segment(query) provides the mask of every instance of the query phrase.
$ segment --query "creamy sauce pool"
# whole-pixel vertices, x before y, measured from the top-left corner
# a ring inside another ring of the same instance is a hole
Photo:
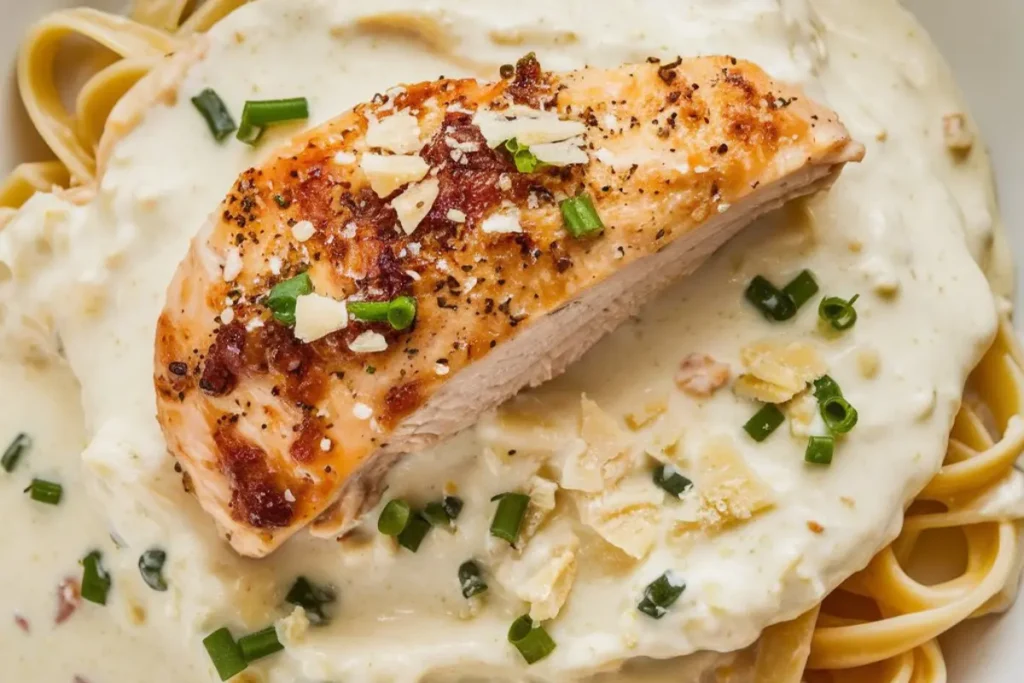
[[[331,626],[305,629],[299,614],[278,626],[288,650],[249,668],[254,681],[523,679],[525,665],[505,640],[508,625],[529,607],[494,576],[485,602],[471,607],[458,592],[457,566],[472,556],[486,566],[505,557],[487,536],[495,493],[522,488],[575,438],[582,392],[615,421],[636,450],[676,439],[680,463],[698,473],[712,443],[727,443],[772,491],[775,506],[734,529],[681,542],[671,539],[672,524],[692,513],[692,501],[661,501],[656,548],[635,562],[578,521],[563,493],[552,525],[578,537],[576,580],[558,618],[547,625],[559,648],[528,671],[532,679],[559,681],[615,669],[628,659],[744,649],[766,625],[801,614],[869,558],[898,531],[903,506],[938,468],[966,374],[990,341],[996,317],[992,289],[1007,294],[1008,272],[985,155],[978,149],[959,162],[942,145],[942,116],[964,110],[948,71],[920,28],[893,1],[646,0],[624,9],[621,3],[461,0],[429,4],[389,0],[363,10],[357,2],[262,0],[240,10],[215,29],[205,58],[189,71],[173,106],[156,105],[116,148],[97,198],[84,210],[38,195],[0,237],[0,380],[5,389],[0,441],[27,430],[36,442],[13,476],[0,474],[0,540],[6,552],[0,575],[0,657],[11,680],[214,680],[200,639],[220,626],[251,633],[289,615],[282,598],[298,574],[336,586],[340,597]],[[516,400],[444,446],[409,458],[390,475],[388,496],[424,503],[455,487],[466,503],[455,534],[434,530],[416,554],[397,550],[375,532],[375,514],[356,537],[342,544],[301,536],[264,561],[234,556],[182,488],[156,425],[151,379],[153,329],[166,286],[190,239],[242,169],[256,162],[290,131],[276,129],[255,152],[233,141],[216,145],[187,98],[211,85],[237,111],[246,98],[308,96],[315,124],[398,82],[464,74],[485,77],[532,49],[551,70],[639,61],[650,55],[728,53],[757,62],[777,77],[798,82],[835,108],[870,152],[827,195],[793,206],[750,228],[689,280],[670,289],[557,380]],[[676,390],[672,378],[687,353],[705,352],[740,371],[740,348],[763,339],[812,342],[861,418],[828,469],[803,464],[804,437],[791,436],[788,424],[760,445],[740,430],[757,407],[726,389],[701,403]],[[771,326],[742,300],[743,288],[756,273],[782,284],[805,267],[816,272],[824,294],[859,295],[857,327],[841,337],[823,337],[811,305],[790,324]],[[56,587],[91,549],[102,549],[114,586],[106,608],[84,603],[66,623],[55,627]],[[670,567],[687,581],[685,594],[663,620],[649,620],[634,609],[644,586]],[[138,576],[138,555],[151,546],[167,549],[169,592],[153,593]],[[66,501],[55,509],[34,504],[20,493],[33,475],[63,482]],[[691,680],[722,659],[702,656],[670,663],[671,680]],[[637,431],[627,428],[623,417],[654,401],[667,410]],[[25,617],[32,632],[23,633],[9,612]],[[650,460],[631,476],[649,479]]]

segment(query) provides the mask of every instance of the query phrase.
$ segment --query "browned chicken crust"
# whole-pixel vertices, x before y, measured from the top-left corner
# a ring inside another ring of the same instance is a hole
[[[556,74],[544,72],[530,56],[497,83],[447,79],[397,88],[303,135],[262,166],[245,171],[180,266],[157,327],[155,376],[159,418],[172,453],[184,467],[199,499],[239,552],[260,557],[327,510],[376,453],[407,449],[446,435],[443,429],[420,429],[419,438],[395,437],[395,429],[466,369],[618,272],[731,211],[763,183],[775,183],[811,163],[833,169],[862,155],[832,112],[771,79],[755,65],[723,56]],[[336,300],[387,301],[402,295],[415,297],[418,315],[409,329],[348,318],[347,325],[307,343],[274,317],[264,299],[274,284],[308,273],[317,294]],[[506,118],[550,112],[581,127],[575,142],[585,155],[583,163],[548,164],[532,172],[519,172],[506,148],[487,139],[478,115],[482,109]],[[588,192],[605,226],[603,233],[578,239],[567,232],[558,202]],[[421,178],[389,188],[367,168],[367,155],[422,159],[430,169]],[[420,141],[410,150],[368,147],[369,128],[412,114]],[[412,186],[425,190],[409,217],[395,210]],[[366,504],[347,507],[349,518]]]

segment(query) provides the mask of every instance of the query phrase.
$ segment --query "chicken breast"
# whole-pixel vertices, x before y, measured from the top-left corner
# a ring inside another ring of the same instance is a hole
[[[495,83],[448,79],[396,88],[295,139],[262,166],[244,171],[210,222],[195,239],[171,284],[156,334],[155,369],[159,423],[196,496],[239,554],[262,557],[314,520],[321,534],[343,534],[378,497],[384,475],[397,458],[452,434],[521,389],[552,378],[672,280],[691,272],[741,227],[790,199],[822,189],[863,152],[832,112],[770,78],[755,65],[722,56],[555,74],[544,72],[530,55]]]

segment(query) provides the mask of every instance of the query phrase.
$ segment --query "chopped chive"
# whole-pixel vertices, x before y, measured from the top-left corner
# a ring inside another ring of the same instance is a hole
[[[842,395],[841,390],[836,382],[828,375],[824,375],[813,381],[814,388],[813,393],[819,402],[823,402],[829,398]]]
[[[245,103],[236,138],[247,144],[254,145],[259,140],[267,126],[297,120],[307,119],[309,115],[307,99],[303,97],[287,99],[255,101],[249,101]]]
[[[831,464],[833,458],[835,441],[833,436],[810,436],[805,453],[805,461],[809,463],[826,465]]]
[[[765,404],[742,428],[757,442],[762,442],[776,430],[784,421],[784,416],[780,409],[774,404]]]
[[[442,505],[444,508],[450,519],[455,520],[459,517],[465,503],[459,498],[455,496],[449,496],[445,495],[442,500]]]
[[[330,619],[324,608],[336,601],[336,594],[332,588],[320,586],[310,581],[306,577],[299,576],[286,595],[285,601],[290,604],[303,607],[311,624],[317,626],[327,624]]]
[[[394,330],[403,330],[408,328],[415,319],[417,311],[416,299],[408,296],[402,296],[386,302],[349,302],[347,306],[349,314],[358,320],[364,322],[388,322]]]
[[[850,329],[856,323],[858,315],[854,305],[859,298],[859,293],[847,301],[839,297],[827,297],[819,304],[819,318],[837,331],[844,331]]]
[[[530,150],[528,146],[522,145],[514,138],[504,142],[504,147],[511,155],[518,171],[521,173],[531,173],[544,165]]]
[[[406,526],[399,534],[397,538],[399,545],[413,552],[417,552],[422,542],[431,528],[431,523],[419,513],[416,513],[411,515]]]
[[[370,375],[371,375],[375,374],[376,370],[375,366],[369,365],[368,364],[365,368],[365,372]]]
[[[528,614],[520,617],[510,626],[507,637],[509,642],[515,646],[528,664],[532,664],[548,656],[556,647],[556,643],[542,626],[535,624]]]
[[[801,307],[817,294],[819,290],[818,284],[812,272],[805,269],[786,285],[783,289],[783,293],[789,296],[798,310]]]
[[[58,505],[62,499],[63,489],[61,484],[39,479],[33,479],[30,484],[25,490],[30,496],[35,501],[51,505]]]
[[[797,307],[793,300],[785,293],[777,288],[769,280],[759,275],[753,278],[745,291],[745,298],[761,312],[766,318],[779,322],[791,319],[796,313]]]
[[[410,506],[404,501],[399,499],[395,499],[388,502],[382,510],[378,519],[378,529],[380,533],[390,536],[397,536],[405,529],[409,522],[411,514]]]
[[[236,129],[236,125],[227,107],[215,90],[206,87],[199,95],[191,98],[192,103],[204,118],[212,134],[217,141],[221,141]]]
[[[246,662],[250,663],[285,649],[278,639],[275,627],[271,626],[260,631],[244,636],[238,640],[238,646]]]
[[[451,527],[452,519],[449,515],[442,502],[434,501],[427,504],[423,510],[423,515],[432,525],[436,526]]]
[[[693,486],[692,481],[683,475],[673,466],[669,464],[661,464],[654,470],[653,477],[654,483],[672,495],[677,497],[681,496],[684,492]]]
[[[111,579],[109,574],[102,565],[102,554],[98,551],[92,551],[81,560],[83,567],[83,576],[80,593],[82,598],[97,604],[105,605],[111,585]]]
[[[287,208],[291,205],[291,201],[282,195],[280,194],[275,194],[274,199],[275,203],[281,208],[283,209]]]
[[[32,445],[32,439],[25,433],[19,433],[4,451],[2,458],[0,458],[0,465],[6,472],[10,473],[17,465],[24,454]]]
[[[240,648],[227,628],[221,628],[208,635],[202,642],[221,680],[226,681],[247,668],[247,663]]]
[[[520,493],[506,493],[501,494],[495,514],[490,527],[490,534],[513,544],[516,542],[530,499],[528,495]]]
[[[474,561],[470,560],[463,563],[458,570],[458,577],[462,594],[467,599],[484,592],[488,589],[487,583],[483,580],[479,566]]]
[[[581,193],[575,197],[566,199],[560,202],[559,205],[566,229],[573,237],[578,239],[600,234],[605,227],[594,206],[592,198],[586,193]]]
[[[685,590],[686,584],[674,571],[668,570],[656,579],[645,588],[643,597],[637,606],[638,610],[655,619],[660,619],[666,614],[669,607],[676,602]]]
[[[160,549],[154,548],[146,551],[141,555],[138,562],[138,566],[143,579],[148,586],[152,589],[159,592],[166,591],[168,587],[162,573],[166,560],[166,552]]]
[[[851,431],[858,421],[858,412],[845,398],[841,396],[831,396],[819,403],[819,409],[823,419],[831,432],[835,434],[845,434]]]
[[[288,326],[295,326],[295,317],[296,301],[299,296],[307,295],[313,292],[313,286],[308,273],[303,273],[279,283],[272,288],[263,302],[273,313],[274,317],[280,322]]]

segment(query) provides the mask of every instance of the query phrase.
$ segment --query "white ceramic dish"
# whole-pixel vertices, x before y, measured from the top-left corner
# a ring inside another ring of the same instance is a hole
[[[992,152],[1000,190],[1001,205],[1018,263],[1024,263],[1024,194],[1017,189],[1024,186],[1024,135],[1020,134],[1019,113],[1024,107],[1024,92],[1014,85],[1024,82],[1024,43],[1019,40],[1019,30],[1024,27],[1024,4],[1018,0],[987,0],[978,3],[959,0],[904,0],[927,27],[953,67]],[[987,618],[964,625],[944,638],[951,683],[1013,683],[1019,680],[1024,664],[1024,608],[1024,599],[1008,615]],[[22,32],[35,18],[53,9],[81,4],[72,0],[0,0],[4,18],[0,25],[0,64],[4,65],[3,79],[0,83],[0,172],[4,172],[21,160],[42,158],[45,149],[31,131],[17,98],[12,66]],[[86,3],[104,9],[117,9],[125,4],[120,0],[96,0]],[[1024,282],[1024,268],[1017,273],[1018,292]],[[1024,318],[1018,318],[1018,328]]]

